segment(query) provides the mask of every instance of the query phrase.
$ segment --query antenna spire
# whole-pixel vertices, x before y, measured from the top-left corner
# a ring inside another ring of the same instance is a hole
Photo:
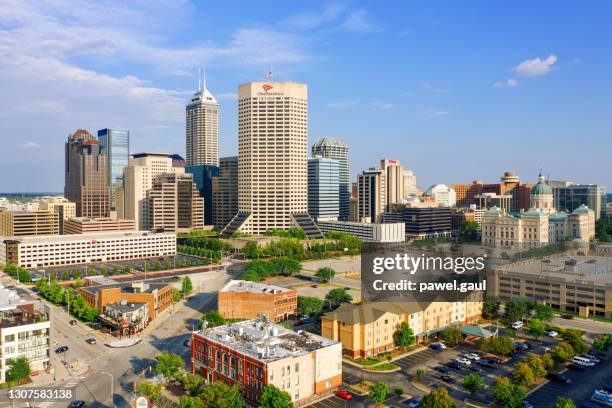
[[[204,67],[203,80],[203,90],[206,90],[206,67]]]
[[[201,69],[202,68],[198,67],[198,92],[202,91],[201,90]]]

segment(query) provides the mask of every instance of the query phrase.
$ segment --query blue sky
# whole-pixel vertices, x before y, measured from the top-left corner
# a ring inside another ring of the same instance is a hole
[[[377,164],[381,158],[394,158],[415,172],[420,189],[435,183],[469,182],[474,179],[495,182],[505,170],[514,170],[526,181],[535,182],[539,166],[552,178],[612,186],[610,159],[612,143],[612,3],[608,1],[502,2],[480,1],[297,2],[279,1],[248,2],[172,1],[89,2],[68,0],[30,2],[0,0],[0,191],[61,191],[63,187],[63,144],[68,133],[80,127],[94,132],[103,127],[128,128],[132,133],[132,151],[162,151],[184,153],[184,105],[197,86],[197,67],[206,67],[208,87],[221,103],[221,155],[237,154],[236,93],[238,84],[259,79],[272,68],[275,80],[293,80],[310,85],[309,143],[322,136],[338,136],[350,146],[352,174]]]

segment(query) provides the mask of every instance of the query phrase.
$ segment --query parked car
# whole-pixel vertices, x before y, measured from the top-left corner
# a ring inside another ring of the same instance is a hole
[[[69,347],[67,346],[61,346],[55,349],[55,353],[56,353],[60,354],[65,352],[69,350]]]
[[[534,407],[528,400],[524,400],[524,408],[534,408]]]
[[[91,338],[87,338],[85,341],[89,344],[93,345],[96,344],[96,339],[92,337]]]
[[[565,314],[561,316],[563,319],[572,320],[574,319],[574,316],[570,314]]]
[[[529,349],[530,348],[530,344],[527,342],[514,342],[515,346],[520,350],[524,351]]]
[[[456,383],[456,382],[455,378],[449,375],[444,375],[441,377],[442,381],[443,381],[447,383],[452,384]]]
[[[592,350],[588,352],[587,355],[592,355],[600,359],[607,359],[607,354],[602,352],[598,350]]]
[[[556,337],[558,336],[558,332],[554,331],[555,330],[551,330],[545,333],[547,334],[547,335],[551,337]]]
[[[600,364],[601,362],[601,360],[595,356],[590,354],[586,354],[584,355],[580,356],[588,359],[591,361],[596,364]]]
[[[523,326],[523,322],[521,321],[515,321],[511,326],[512,329],[517,330],[521,329]]]
[[[568,365],[568,369],[574,370],[575,371],[579,371],[581,372],[586,370],[586,366],[580,365],[581,364],[571,363],[572,364]]]
[[[446,366],[456,370],[460,370],[462,367],[463,366],[456,361],[452,361],[447,363],[446,362]]]
[[[420,407],[421,403],[421,398],[415,397],[413,398],[412,398],[403,402],[406,405],[410,408],[416,408]]]
[[[442,351],[445,349],[439,345],[441,344],[439,344],[433,343],[435,344],[429,344],[429,349],[436,351]]]
[[[591,397],[591,401],[593,401],[597,403],[606,407],[612,407],[612,395],[608,393],[603,390],[595,390]]]
[[[468,369],[473,372],[480,373],[483,371],[482,369],[474,365],[470,366],[469,365]]]
[[[349,391],[345,390],[339,390],[335,392],[335,395],[342,399],[346,400],[350,400],[352,399],[352,395]]]
[[[474,353],[468,353],[464,356],[468,359],[476,361],[480,360],[480,356],[478,354]]]
[[[503,362],[498,358],[496,357],[490,357],[492,358],[488,358],[487,361],[490,364],[499,364]]]
[[[545,377],[552,381],[568,385],[572,383],[572,379],[562,374],[554,373],[550,373]]]
[[[452,369],[448,367],[443,366],[439,366],[434,368],[436,369],[435,370],[441,373],[446,374],[452,371]]]
[[[587,367],[591,367],[595,366],[595,363],[589,359],[584,357],[579,356],[575,356],[572,360],[572,363],[580,365]]]
[[[85,406],[85,401],[79,400],[73,400],[68,404],[68,408],[81,408]]]
[[[610,382],[602,388],[605,391],[609,393],[612,393],[612,382]]]
[[[466,358],[460,358],[462,357],[455,359],[456,362],[460,364],[468,366],[471,365],[471,361],[470,360]]]
[[[476,363],[480,365],[481,366],[486,368],[491,366],[493,365],[489,364],[488,360],[484,359],[482,359]]]

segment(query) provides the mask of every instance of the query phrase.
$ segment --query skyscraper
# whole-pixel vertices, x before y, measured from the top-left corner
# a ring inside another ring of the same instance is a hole
[[[89,218],[108,217],[110,213],[110,191],[107,172],[107,157],[102,151],[99,141],[86,130],[79,129],[68,136],[68,140],[65,144],[65,198],[76,204],[76,216]]]
[[[604,193],[604,187],[592,184],[583,185],[577,184],[576,185],[564,186],[553,188],[554,200],[555,208],[559,211],[573,212],[583,204],[594,211],[596,219],[600,218],[602,210],[602,197]]]
[[[416,178],[412,170],[403,170],[403,197],[406,198],[406,197],[416,195],[417,191]]]
[[[308,212],[315,220],[337,220],[339,216],[339,207],[340,165],[338,161],[333,159],[318,157],[308,159]]]
[[[403,197],[404,189],[404,171],[399,161],[400,160],[383,159],[380,163],[380,168],[384,173],[384,179],[386,195],[385,196],[385,205],[387,209],[392,204],[398,204],[403,202],[404,196]]]
[[[222,230],[238,212],[238,156],[220,158],[219,176],[212,178],[212,196],[213,202],[212,206],[213,216],[213,224],[215,229]]]
[[[110,188],[111,200],[111,210],[116,210],[116,204],[115,189],[123,185],[123,169],[128,166],[129,156],[129,130],[112,129],[106,128],[98,131],[98,138],[103,152],[106,156],[108,161],[106,170],[108,183]]]
[[[219,165],[219,104],[206,87],[206,80],[194,95],[186,107],[186,166],[203,165]]]
[[[213,225],[213,203],[212,182],[213,178],[219,176],[219,167],[214,165],[196,165],[194,166],[185,166],[185,172],[193,175],[193,180],[197,187],[199,194],[204,200],[204,221],[205,225]]]
[[[372,168],[358,175],[357,218],[357,222],[366,222],[377,223],[385,210],[386,202],[386,194],[385,171],[380,169],[376,169]]]
[[[320,156],[326,158],[337,160],[339,163],[340,180],[339,193],[339,206],[340,210],[339,219],[344,221],[349,220],[350,214],[350,205],[349,203],[351,195],[350,170],[349,163],[349,147],[337,138],[319,138],[313,145],[311,149],[312,157]]]
[[[239,198],[239,213],[225,229],[225,234],[237,229],[250,234],[262,234],[271,229],[286,229],[296,226],[296,215],[307,214],[307,147],[308,125],[308,98],[306,85],[293,82],[252,82],[239,86],[238,116],[239,156],[238,162]]]

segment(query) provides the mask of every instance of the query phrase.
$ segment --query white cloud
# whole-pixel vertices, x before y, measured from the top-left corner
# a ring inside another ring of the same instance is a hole
[[[517,86],[518,86],[518,80],[511,78],[503,82],[496,82],[493,86],[496,88],[513,88]]]
[[[27,150],[37,149],[41,147],[43,147],[38,143],[34,142],[30,141],[31,142],[28,142],[18,145],[17,148]]]
[[[539,76],[548,74],[557,60],[557,56],[553,54],[544,59],[538,58],[523,61],[517,66],[512,70],[516,75],[523,76]]]
[[[421,116],[428,118],[435,118],[444,117],[448,116],[451,113],[445,110],[431,109],[427,109],[425,110],[420,112]]]
[[[62,102],[55,100],[31,100],[33,101],[22,102],[17,105],[15,109],[22,112],[37,113],[57,113],[65,111],[65,106]]]
[[[327,103],[327,106],[331,108],[340,109],[344,109],[356,106],[360,103],[360,98],[355,98],[357,99],[348,100],[336,101]]]
[[[381,101],[375,101],[370,103],[370,107],[372,111],[382,111],[391,109],[395,106],[393,103]]]
[[[346,10],[348,8],[343,4],[328,4],[321,13],[307,13],[291,15],[282,21],[283,24],[289,25],[295,28],[304,30],[313,29],[325,24],[337,21]]]
[[[342,26],[345,30],[366,33],[374,32],[379,31],[379,27],[372,23],[366,11],[364,10],[357,10],[350,13]]]

